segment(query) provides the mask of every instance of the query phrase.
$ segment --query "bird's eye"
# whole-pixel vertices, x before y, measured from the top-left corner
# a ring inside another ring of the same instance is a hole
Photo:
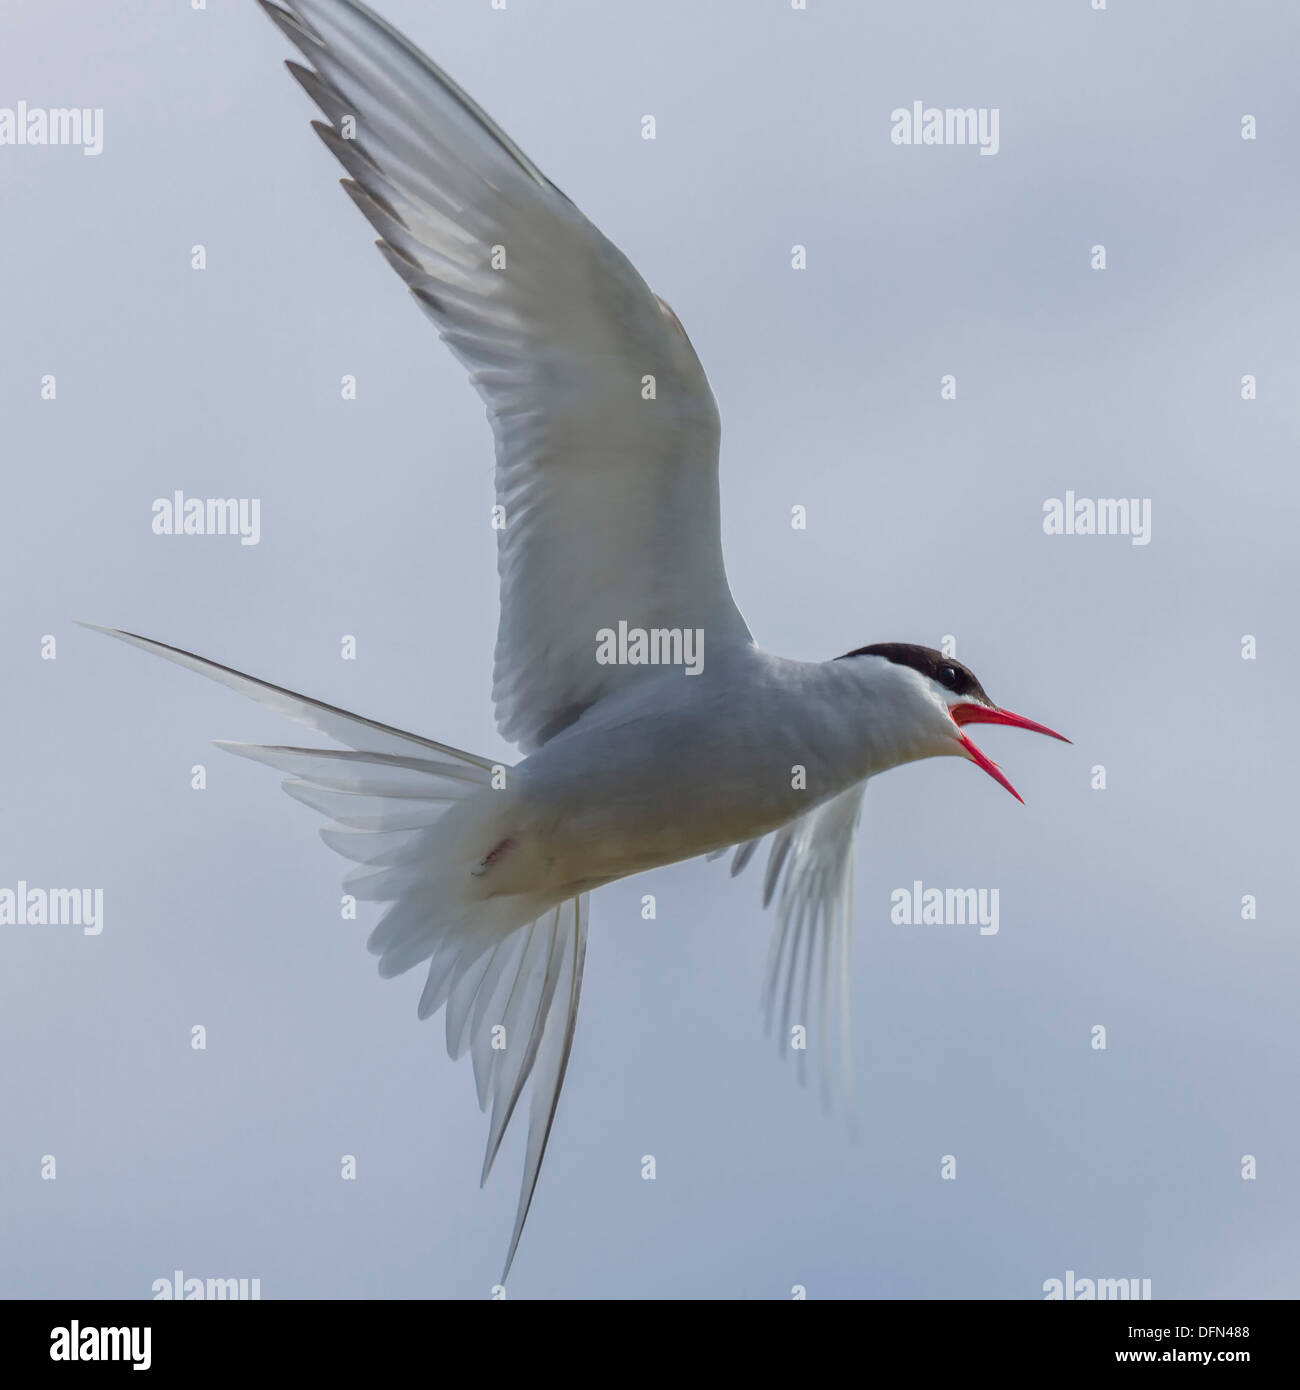
[[[948,665],[944,665],[939,668],[937,673],[939,682],[946,687],[950,689],[954,689],[956,685],[958,677],[955,668]]]

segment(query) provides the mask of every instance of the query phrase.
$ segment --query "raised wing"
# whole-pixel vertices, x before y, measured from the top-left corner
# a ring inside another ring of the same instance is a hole
[[[804,1025],[808,1047],[796,1051],[801,1084],[806,1078],[806,1059],[811,1049],[819,1058],[823,1100],[829,1105],[832,1077],[837,1067],[846,1103],[852,1104],[850,1000],[853,845],[866,786],[864,780],[774,832],[762,888],[765,908],[778,891],[776,917],[765,975],[764,1004],[767,1027],[774,1032],[782,1057],[791,1051],[792,1027]],[[754,840],[737,847],[730,867],[733,878],[743,870],[762,841]]]
[[[379,247],[461,361],[484,400],[495,436],[501,609],[492,690],[501,734],[531,752],[606,694],[644,676],[646,667],[596,663],[600,630],[702,628],[708,649],[751,640],[729,590],[721,553],[717,465],[719,418],[706,377],[677,317],[652,293],[624,255],[598,232],[464,92],[397,32],[355,0],[260,0],[266,11],[311,63],[287,65],[330,122],[312,124],[350,175],[343,185],[380,235]]]

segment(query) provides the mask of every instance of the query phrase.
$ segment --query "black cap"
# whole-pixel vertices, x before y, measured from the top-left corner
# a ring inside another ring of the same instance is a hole
[[[935,649],[915,644],[886,642],[865,646],[844,654],[839,660],[868,655],[882,657],[896,664],[910,667],[954,693],[991,705],[993,703],[972,671],[961,662]]]

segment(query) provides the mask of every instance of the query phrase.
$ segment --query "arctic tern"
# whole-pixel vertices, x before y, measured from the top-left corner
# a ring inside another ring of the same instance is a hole
[[[778,902],[767,972],[768,1019],[785,1031],[804,1023],[824,1069],[847,1068],[852,844],[867,780],[902,763],[937,756],[964,757],[1016,792],[964,730],[981,722],[1063,736],[995,705],[966,665],[929,647],[887,641],[821,663],[783,659],[758,648],[728,589],[719,528],[718,413],[706,376],[678,319],[625,258],[443,71],[356,0],[258,0],[308,62],[286,65],[327,118],[312,125],[349,175],[342,184],[379,235],[378,246],[483,396],[495,438],[500,614],[492,695],[499,729],[525,756],[513,767],[349,713],[160,642],[112,629],[99,629],[220,682],[343,745],[339,748],[221,744],[286,774],[285,791],[329,818],[324,841],[357,864],[344,881],[356,899],[388,904],[367,942],[385,977],[426,966],[419,1018],[444,1010],[450,1055],[471,1054],[480,1107],[491,1107],[484,1180],[527,1082],[531,1095],[523,1182],[502,1280],[512,1264],[539,1174],[574,1036],[592,890],[627,875],[734,847],[733,875],[771,834],[762,899]],[[633,630],[662,640],[697,632],[704,642],[698,668],[598,659],[599,634]]]

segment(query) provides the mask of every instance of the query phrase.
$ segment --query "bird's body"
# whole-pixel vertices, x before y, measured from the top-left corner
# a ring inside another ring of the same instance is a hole
[[[751,645],[708,656],[698,678],[670,670],[601,703],[520,765],[510,779],[518,789],[520,816],[502,827],[524,849],[534,843],[555,877],[552,886],[579,890],[592,881],[605,881],[760,838],[876,773],[926,754],[923,743],[896,714],[906,691],[903,671],[887,662],[802,662],[780,658]],[[483,880],[510,883],[510,856],[504,856]]]
[[[759,649],[732,598],[721,554],[717,462],[719,413],[683,326],[622,255],[444,73],[356,0],[260,0],[312,66],[288,66],[329,120],[316,129],[350,175],[345,188],[380,234],[379,247],[464,365],[485,402],[497,444],[496,503],[501,603],[493,692],[500,731],[525,754],[514,767],[355,715],[148,638],[113,634],[215,680],[329,737],[342,748],[223,745],[286,773],[285,790],[328,817],[325,842],[357,864],[344,883],[356,899],[387,904],[368,941],[385,976],[427,966],[419,1016],[445,1011],[448,1051],[471,1054],[480,1104],[491,1110],[485,1177],[526,1085],[532,1092],[524,1176],[507,1269],[529,1208],[573,1042],[586,942],[588,893],[611,880],[735,846],[734,874],[771,835],[762,896],[778,908],[767,979],[768,1015],[782,1030],[799,1021],[828,1073],[835,1057],[846,1073],[852,843],[868,778],[926,756],[964,756],[1012,788],[961,729],[977,721],[1052,732],[996,707],[964,665],[929,648],[886,642],[823,663],[788,660]],[[690,663],[648,664],[609,650],[613,630],[694,635]]]

